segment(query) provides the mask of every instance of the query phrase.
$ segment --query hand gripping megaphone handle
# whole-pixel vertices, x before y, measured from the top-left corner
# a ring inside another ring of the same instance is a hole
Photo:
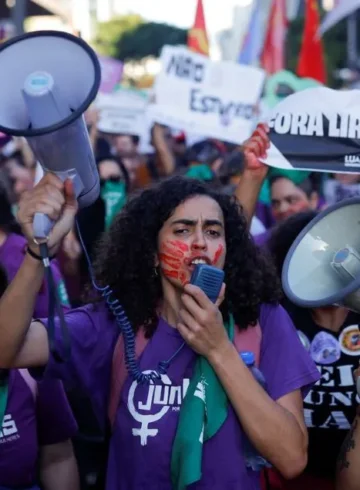
[[[55,224],[56,223],[46,215],[42,213],[35,213],[33,223],[34,239],[47,239],[52,229]],[[76,197],[78,197],[83,189],[83,186],[80,178],[75,169],[69,169],[71,170],[56,172],[51,172],[58,176],[63,182],[69,178],[73,181],[74,189]],[[48,170],[44,169],[45,174],[49,172]]]

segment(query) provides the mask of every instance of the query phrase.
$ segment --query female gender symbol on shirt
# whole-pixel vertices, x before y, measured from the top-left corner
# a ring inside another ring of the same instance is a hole
[[[132,428],[132,435],[140,437],[141,446],[146,446],[148,437],[155,437],[158,433],[158,429],[149,429],[149,424],[153,423],[159,420],[167,413],[170,408],[169,405],[164,406],[156,413],[146,415],[138,412],[135,407],[134,398],[135,392],[138,384],[135,380],[130,387],[128,398],[128,408],[130,413],[134,419],[141,424],[140,428]],[[151,381],[149,386],[148,399],[152,404],[155,388],[153,381]],[[161,382],[166,385],[171,385],[171,381],[167,375],[161,375]],[[148,370],[143,372],[146,374],[151,373],[154,371]]]

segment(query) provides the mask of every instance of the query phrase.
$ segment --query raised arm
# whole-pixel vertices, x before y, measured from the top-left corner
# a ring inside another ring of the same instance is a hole
[[[337,490],[360,490],[360,407],[358,407],[356,416],[351,429],[346,438],[341,449],[338,459],[336,487]],[[360,378],[360,367],[355,373],[356,380]]]
[[[0,300],[0,342],[2,346],[0,354],[0,368],[27,367],[46,364],[48,358],[49,350],[46,329],[38,322],[32,322],[35,301],[43,280],[44,274],[42,262],[34,258],[30,254],[26,254],[20,269]],[[56,224],[49,237],[48,244],[50,255],[55,254],[63,238],[72,227],[77,209],[77,202],[73,192],[72,182],[68,181],[64,184],[54,174],[47,174],[33,190],[25,194],[20,203],[18,215],[18,220],[28,241],[29,247],[33,253],[40,255],[38,247],[34,242],[32,224],[35,213],[41,212],[49,216]]]
[[[77,462],[75,457],[71,440],[67,440],[59,443],[43,447],[40,453],[40,475],[41,481],[45,490],[80,490],[80,483]]]
[[[241,204],[250,226],[253,217],[255,213],[256,206],[261,188],[268,172],[268,167],[259,160],[266,157],[266,152],[270,143],[267,135],[268,129],[267,125],[263,124],[259,124],[250,138],[239,149],[244,153],[245,161],[245,166],[239,183],[235,191],[235,196]]]

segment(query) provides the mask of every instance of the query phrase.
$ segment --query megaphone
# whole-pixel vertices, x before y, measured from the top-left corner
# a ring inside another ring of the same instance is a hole
[[[356,312],[360,312],[360,197],[342,201],[327,208],[313,219],[302,231],[292,245],[286,257],[282,272],[282,279],[283,289],[287,297],[296,305],[307,308],[313,308],[334,305],[343,306]]]
[[[0,46],[0,132],[15,136],[25,137],[45,172],[53,172],[63,180],[71,177],[80,208],[89,205],[97,199],[100,191],[99,177],[83,114],[96,96],[101,81],[101,71],[99,62],[95,53],[83,40],[67,33],[55,31],[39,31],[13,38]],[[38,238],[46,238],[54,223],[46,216],[37,212],[34,221],[34,235]]]

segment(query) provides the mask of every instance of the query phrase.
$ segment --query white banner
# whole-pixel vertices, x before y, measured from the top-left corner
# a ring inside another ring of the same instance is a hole
[[[200,134],[234,143],[241,143],[250,136],[254,124],[254,120],[265,77],[265,72],[258,68],[240,65],[232,62],[213,62],[206,57],[192,52],[184,47],[176,47],[164,46],[161,57],[162,69],[155,82],[155,104],[149,106],[151,120],[195,134]]]

